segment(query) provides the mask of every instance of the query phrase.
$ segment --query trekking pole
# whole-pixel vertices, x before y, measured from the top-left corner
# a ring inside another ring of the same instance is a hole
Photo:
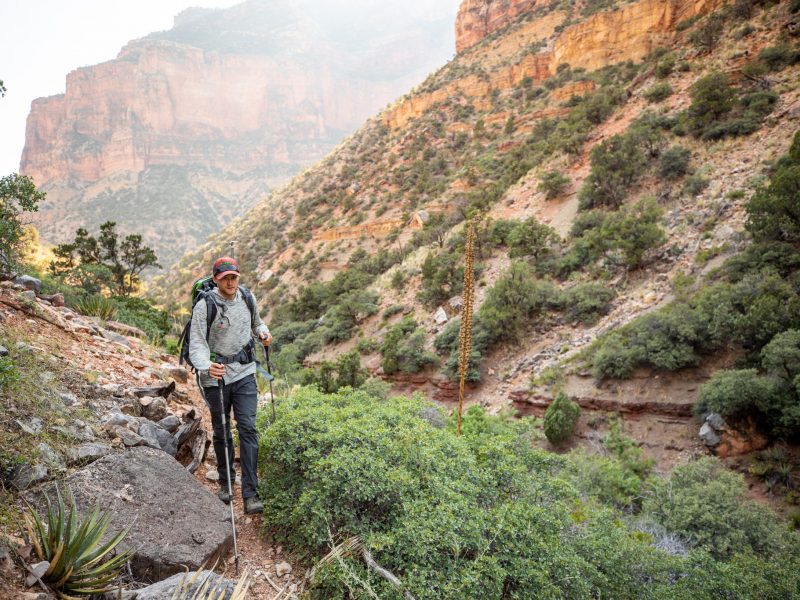
[[[271,373],[271,366],[269,356],[269,350],[268,346],[263,346],[265,355],[266,366],[268,374],[270,375],[269,380],[270,394],[271,398],[272,418],[272,422],[274,423],[276,418],[275,413],[275,404],[273,390],[273,386],[272,382],[274,378]]]
[[[230,463],[228,443],[228,438],[227,421],[224,406],[224,381],[221,377],[219,380],[220,396],[220,404],[222,419],[224,441],[225,453],[225,464],[227,479],[228,492],[230,499],[229,503],[231,524],[232,526],[234,551],[235,573],[238,577],[239,567],[239,561],[235,523],[232,488]]]

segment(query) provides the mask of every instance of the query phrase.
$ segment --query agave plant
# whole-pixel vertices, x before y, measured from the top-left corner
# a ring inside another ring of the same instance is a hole
[[[110,584],[119,574],[123,566],[133,556],[130,549],[112,556],[112,552],[130,530],[132,525],[113,536],[106,543],[100,543],[110,521],[110,513],[100,511],[98,505],[81,523],[74,498],[70,493],[70,506],[68,511],[61,493],[57,488],[58,503],[55,507],[51,503],[49,497],[45,496],[47,504],[47,528],[37,512],[29,505],[29,510],[24,516],[29,542],[39,559],[51,563],[41,580],[50,586],[61,599],[70,600],[93,594],[104,593],[112,589]]]
[[[170,600],[244,600],[250,585],[250,574],[248,568],[244,571],[233,590],[229,593],[228,586],[221,575],[217,575],[211,571],[204,571],[202,568],[190,576],[188,573],[183,576],[173,592]]]
[[[76,303],[75,307],[82,315],[95,316],[105,320],[111,320],[116,316],[117,310],[117,306],[114,301],[101,295],[96,294],[83,298]]]

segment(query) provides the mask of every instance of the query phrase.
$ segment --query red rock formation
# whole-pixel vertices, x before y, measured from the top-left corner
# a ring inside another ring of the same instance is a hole
[[[541,0],[464,0],[459,9],[456,24],[456,50],[460,52],[476,44],[493,32],[498,30],[512,22],[520,15],[546,3]]]
[[[308,23],[301,9],[288,3],[249,2],[225,11],[189,11],[177,18],[175,29],[128,43],[114,60],[68,73],[65,94],[34,100],[29,116],[20,170],[49,193],[35,218],[43,239],[54,243],[70,239],[77,227],[95,228],[109,218],[120,222],[120,229],[140,231],[156,249],[165,266],[304,167],[324,157],[348,133],[418,81],[450,51],[441,36],[425,35],[451,20],[439,9],[429,9],[427,29],[403,29],[411,19],[395,24],[377,8],[364,13],[363,47],[354,51],[349,36],[316,22]]]

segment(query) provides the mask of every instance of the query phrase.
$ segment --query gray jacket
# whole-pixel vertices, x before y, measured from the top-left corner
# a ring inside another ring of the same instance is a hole
[[[192,363],[200,374],[200,382],[203,387],[216,387],[218,381],[208,376],[208,370],[211,365],[210,355],[212,351],[221,356],[236,355],[254,336],[266,335],[270,332],[259,315],[256,301],[256,310],[252,316],[242,293],[238,289],[234,300],[226,300],[215,288],[211,293],[211,298],[217,306],[217,314],[211,326],[208,339],[206,341],[207,321],[207,306],[205,301],[198,301],[193,309],[191,327],[189,352]],[[255,362],[244,364],[234,362],[226,365],[226,372],[223,378],[225,385],[230,384],[256,372]]]

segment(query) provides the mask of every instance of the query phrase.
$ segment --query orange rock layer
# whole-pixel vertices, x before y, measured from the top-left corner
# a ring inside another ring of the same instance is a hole
[[[392,128],[403,127],[409,120],[419,117],[433,105],[453,95],[462,94],[470,98],[477,109],[488,108],[488,96],[492,89],[506,90],[518,84],[524,77],[530,77],[534,82],[546,79],[562,64],[590,70],[629,60],[639,60],[656,48],[670,42],[675,34],[675,27],[679,22],[694,16],[706,14],[721,4],[723,0],[640,0],[621,9],[595,15],[583,22],[566,28],[555,40],[552,51],[524,57],[513,64],[496,68],[483,78],[473,75],[453,82],[433,92],[413,95],[386,111],[383,116],[385,123]],[[497,2],[490,0],[464,0],[461,6],[457,23],[457,48],[461,51],[479,42],[488,34],[514,21],[522,12],[536,8],[536,2],[529,0]],[[530,42],[539,41],[553,32],[556,24],[549,15],[540,21],[548,20],[547,30],[536,30],[530,25],[521,26],[537,33],[531,36]],[[507,12],[499,12],[504,6]]]

